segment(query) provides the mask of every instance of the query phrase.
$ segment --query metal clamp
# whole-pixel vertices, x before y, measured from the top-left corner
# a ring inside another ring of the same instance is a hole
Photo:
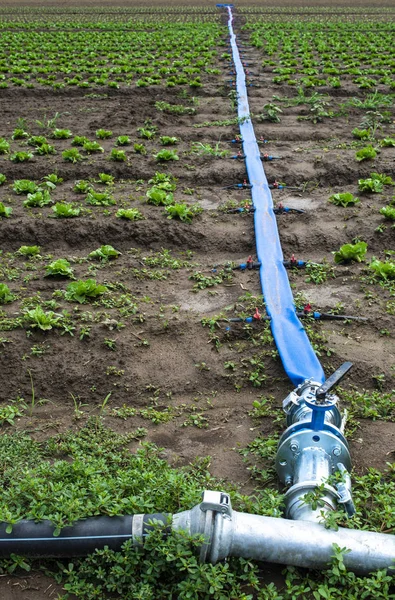
[[[231,504],[230,497],[227,493],[215,491],[205,490],[202,495],[202,501],[200,504],[200,508],[204,513],[210,510],[214,512],[219,513],[225,518],[232,519],[232,508]]]

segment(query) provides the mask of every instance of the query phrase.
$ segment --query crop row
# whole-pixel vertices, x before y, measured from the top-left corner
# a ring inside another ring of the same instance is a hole
[[[0,49],[0,87],[8,87],[9,82],[19,86],[31,87],[35,84],[49,85],[58,89],[67,85],[89,87],[93,84],[107,85],[111,76],[113,87],[117,87],[121,83],[130,84],[133,79],[138,86],[163,83],[169,86],[190,84],[200,86],[200,73],[219,73],[211,67],[217,55],[217,46],[222,44],[223,28],[215,23],[195,24],[194,23],[157,26],[151,32],[122,32],[121,36],[118,30],[103,32],[82,31],[76,32],[43,32],[39,34],[32,32],[4,32]]]

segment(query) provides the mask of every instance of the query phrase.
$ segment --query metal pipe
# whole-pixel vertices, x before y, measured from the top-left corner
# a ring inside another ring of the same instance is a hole
[[[183,530],[192,535],[203,534],[206,540],[200,558],[215,563],[231,556],[235,556],[260,561],[290,565],[307,568],[325,569],[330,564],[334,551],[334,544],[349,550],[344,556],[344,563],[348,570],[361,574],[367,574],[375,570],[386,568],[395,573],[395,536],[385,534],[341,528],[336,531],[328,529],[317,523],[289,520],[243,513],[232,510],[228,494],[221,492],[205,491],[202,503],[191,510],[174,515],[172,524],[173,530]]]

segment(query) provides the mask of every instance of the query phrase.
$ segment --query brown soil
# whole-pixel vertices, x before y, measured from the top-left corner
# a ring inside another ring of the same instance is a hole
[[[222,346],[217,353],[200,321],[238,304],[238,299],[247,292],[260,295],[257,272],[235,273],[232,281],[194,293],[189,276],[198,269],[210,277],[212,267],[229,261],[242,262],[254,251],[253,217],[219,213],[218,207],[231,199],[239,202],[248,197],[248,191],[224,190],[224,186],[246,179],[243,161],[198,157],[188,154],[192,141],[215,143],[231,139],[238,133],[235,127],[192,128],[194,124],[233,117],[226,86],[229,77],[222,63],[222,76],[207,78],[204,88],[192,93],[198,98],[197,115],[176,117],[157,112],[155,101],[180,102],[174,91],[158,87],[111,90],[101,97],[89,97],[86,90],[1,90],[2,118],[1,136],[9,138],[19,117],[27,120],[31,134],[43,134],[36,122],[60,112],[57,127],[69,128],[73,134],[95,139],[95,131],[103,127],[114,131],[113,139],[101,141],[105,152],[73,165],[62,160],[61,151],[71,146],[68,141],[55,140],[56,156],[36,158],[19,166],[0,156],[0,170],[10,182],[24,177],[37,180],[54,171],[65,180],[52,195],[56,201],[66,199],[87,208],[72,188],[76,180],[94,177],[104,171],[117,177],[114,191],[117,207],[95,208],[74,219],[52,219],[52,208],[25,210],[19,197],[7,186],[0,187],[0,200],[13,208],[12,218],[1,220],[0,245],[3,252],[2,282],[6,282],[19,299],[3,307],[10,319],[20,309],[26,296],[50,300],[54,291],[66,288],[67,281],[42,277],[51,257],[72,259],[76,278],[95,277],[98,282],[116,284],[116,298],[125,290],[134,296],[138,313],[121,318],[117,307],[87,304],[79,306],[60,300],[57,312],[67,308],[77,325],[73,335],[33,331],[29,338],[23,328],[1,332],[2,394],[4,404],[21,396],[30,404],[32,375],[36,398],[44,400],[16,423],[18,429],[27,430],[38,440],[60,431],[80,427],[90,415],[102,413],[106,424],[120,432],[143,426],[149,430],[147,438],[160,445],[171,464],[187,464],[197,456],[211,455],[211,473],[239,485],[247,494],[254,488],[247,466],[235,449],[246,446],[261,431],[274,432],[270,418],[255,422],[248,414],[259,395],[273,396],[276,408],[292,387],[270,345],[265,360],[266,380],[262,388],[254,388],[243,374],[242,364],[257,353],[248,335],[236,324],[228,335],[223,325],[217,332]],[[256,135],[270,141],[264,150],[284,159],[264,165],[269,181],[285,181],[290,187],[308,183],[305,192],[273,191],[274,201],[307,211],[302,215],[280,215],[278,223],[284,256],[333,264],[332,252],[358,236],[369,244],[369,258],[393,247],[393,233],[389,227],[380,235],[375,230],[383,221],[378,211],[391,194],[369,196],[353,209],[342,209],[326,202],[332,192],[356,190],[356,181],[374,171],[392,174],[395,149],[386,148],[377,160],[367,165],[355,163],[354,151],[340,148],[342,143],[351,141],[351,130],[360,124],[360,113],[352,111],[345,117],[314,124],[296,120],[304,112],[299,107],[285,109],[281,124],[255,123]],[[328,375],[346,359],[355,365],[347,384],[373,390],[377,376],[383,374],[382,389],[389,392],[393,386],[395,357],[393,318],[384,310],[390,295],[380,287],[361,284],[366,266],[336,266],[331,277],[321,285],[306,282],[305,272],[289,274],[295,293],[301,292],[317,311],[326,312],[342,302],[346,314],[369,317],[366,323],[322,322],[311,325],[316,335],[322,336],[322,362]],[[355,471],[362,473],[372,466],[383,470],[395,445],[395,431],[392,423],[365,421],[351,443]],[[148,154],[141,157],[126,146],[127,163],[112,163],[107,158],[117,136],[128,134],[133,142],[138,141],[136,129],[150,118],[162,135],[176,135],[181,141],[177,147],[180,161],[159,166],[151,154],[159,149],[158,141],[146,142]],[[162,209],[144,203],[148,180],[158,170],[170,172],[178,178],[176,199],[183,202],[199,202],[205,211],[190,224],[166,219]],[[40,574],[23,577],[9,576],[0,579],[0,595],[5,600],[42,600],[53,597],[62,589]],[[258,114],[274,94],[293,93],[271,83],[272,74],[262,70],[260,52],[248,46],[248,38],[241,33],[253,85],[249,90],[251,112]],[[162,248],[170,249],[175,257],[191,263],[179,270],[164,269],[167,279],[146,279],[141,273],[145,259]],[[169,422],[156,425],[138,415],[122,421],[113,411],[123,406],[141,408],[154,405],[158,411],[173,406],[175,417]],[[111,244],[123,255],[92,272],[91,262],[78,261],[103,244]],[[22,245],[40,244],[44,262],[34,263],[8,255]],[[114,217],[118,207],[139,207],[146,220],[131,223]],[[338,91],[319,89],[330,96],[333,110],[357,91],[349,85]],[[91,335],[80,341],[79,335],[86,311],[92,312]],[[207,427],[182,426],[195,413],[207,418]],[[235,374],[223,367],[226,361],[239,364]],[[115,340],[115,352],[105,345],[105,339]],[[102,401],[111,391],[111,399],[103,412]],[[84,0],[83,4],[104,5],[111,3]],[[73,3],[60,1],[46,5],[69,6]],[[394,124],[387,126],[387,135],[394,135]],[[33,6],[42,2],[31,0],[20,5]],[[22,149],[24,144],[14,143],[12,149]]]

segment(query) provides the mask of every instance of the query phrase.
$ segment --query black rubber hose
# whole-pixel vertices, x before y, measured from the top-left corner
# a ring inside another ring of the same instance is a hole
[[[131,515],[118,517],[99,516],[78,521],[72,525],[61,530],[60,536],[54,536],[55,527],[53,523],[49,521],[36,522],[29,520],[22,520],[15,524],[10,534],[6,533],[7,523],[0,523],[0,557],[7,557],[12,553],[25,556],[48,557],[65,557],[84,556],[106,546],[115,551],[120,550],[123,543],[134,536],[140,539],[150,532],[153,527],[150,522],[160,522],[167,526],[171,516],[167,514],[148,514],[143,517],[139,532],[133,530],[133,520],[137,518]],[[170,528],[166,527],[165,534]]]

